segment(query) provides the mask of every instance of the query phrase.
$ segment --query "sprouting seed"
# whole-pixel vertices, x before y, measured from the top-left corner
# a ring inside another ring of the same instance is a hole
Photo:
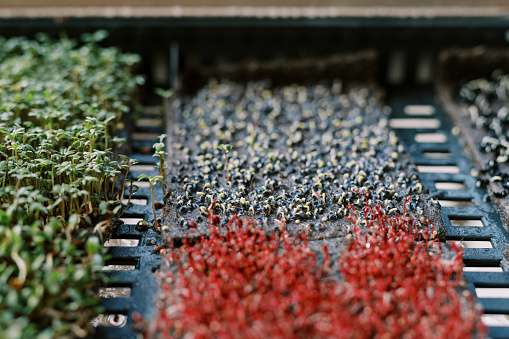
[[[229,144],[220,144],[218,147],[218,149],[223,151],[225,155],[225,166],[227,171],[227,175],[226,179],[229,180],[231,180],[231,175],[229,170],[228,157],[228,153],[230,153],[232,149],[232,146]]]

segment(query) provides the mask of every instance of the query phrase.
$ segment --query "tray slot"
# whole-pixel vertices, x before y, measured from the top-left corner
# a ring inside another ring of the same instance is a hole
[[[417,165],[417,170],[421,173],[436,173],[453,174],[460,173],[460,169],[458,166],[452,165]]]
[[[99,296],[102,298],[126,298],[131,297],[132,292],[132,288],[129,286],[113,286],[118,284],[109,284],[111,285],[107,287],[103,287],[99,288]]]
[[[124,238],[120,239],[110,239],[104,243],[104,247],[134,247],[139,245],[140,239],[128,238]]]
[[[446,151],[425,151],[423,152],[423,156],[424,158],[435,159],[448,159],[452,157],[452,155],[450,152]]]
[[[442,207],[474,207],[474,203],[470,200],[462,199],[439,199],[439,202]]]
[[[391,119],[389,122],[390,127],[394,129],[413,129],[417,128],[422,129],[435,129],[440,128],[440,120],[432,118],[423,119],[415,118],[398,118],[394,119]]]
[[[435,187],[440,190],[463,190],[467,188],[463,181],[436,181],[435,183]]]
[[[404,106],[403,110],[406,115],[415,116],[431,116],[435,114],[435,108],[431,105],[407,105],[405,106]]]
[[[107,314],[99,314],[96,318],[92,320],[92,326],[97,327],[115,327],[119,328],[123,327],[127,324],[128,318],[127,314],[118,313],[114,314],[111,313]]]
[[[419,133],[415,134],[414,138],[415,142],[420,143],[446,143],[448,139],[446,135],[444,133],[440,132],[436,132],[434,133]]]

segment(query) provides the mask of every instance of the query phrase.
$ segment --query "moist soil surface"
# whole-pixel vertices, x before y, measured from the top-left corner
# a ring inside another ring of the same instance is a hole
[[[360,227],[364,227],[363,207],[379,205],[390,215],[403,215],[406,196],[411,196],[412,200],[406,204],[406,216],[417,220],[416,227],[426,230],[426,218],[434,224],[434,236],[444,240],[445,236],[438,202],[432,200],[420,182],[418,173],[408,154],[388,125],[388,110],[383,109],[380,103],[381,92],[372,86],[357,87],[345,91],[341,81],[325,82],[307,86],[292,85],[275,87],[268,80],[243,83],[212,80],[192,96],[176,95],[172,100],[170,109],[169,162],[170,169],[166,184],[172,194],[164,217],[163,230],[177,242],[187,236],[194,237],[199,235],[189,224],[193,220],[202,235],[207,235],[208,210],[215,200],[214,213],[224,220],[237,213],[254,219],[267,233],[278,232],[285,222],[290,233],[307,232],[310,242],[330,238],[339,244],[327,244],[339,254],[351,238],[353,229],[350,212],[356,211],[353,221]],[[220,145],[232,145],[231,153],[218,149]]]

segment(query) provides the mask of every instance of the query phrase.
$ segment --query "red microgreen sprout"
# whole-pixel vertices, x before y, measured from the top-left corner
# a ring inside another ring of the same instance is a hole
[[[408,195],[405,200],[404,203],[404,210],[403,217],[407,216],[406,215],[406,207],[407,203],[411,201],[412,199],[413,198],[409,195]]]

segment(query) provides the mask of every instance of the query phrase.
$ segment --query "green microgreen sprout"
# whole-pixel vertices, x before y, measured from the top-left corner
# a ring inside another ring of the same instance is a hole
[[[231,180],[231,176],[229,168],[228,157],[228,153],[230,153],[232,149],[232,146],[229,144],[220,144],[217,148],[218,150],[222,150],[224,152],[225,156],[225,165],[227,173],[226,179],[229,181]]]
[[[136,193],[137,192],[139,188],[138,186],[133,184],[134,180],[132,179],[127,179],[125,180],[129,182],[129,193],[127,206],[129,206],[131,203],[131,199],[132,195]]]
[[[129,182],[129,192],[127,204],[124,204],[127,206],[119,213],[118,214],[117,218],[121,218],[124,213],[132,206],[131,199],[133,194],[134,194],[138,191],[139,187],[138,186],[133,184],[134,180],[135,179],[126,178],[124,182],[124,186],[125,185],[125,181]]]
[[[159,172],[159,176],[161,176],[162,177],[161,184],[163,196],[166,194],[165,187],[166,178],[165,169],[165,158],[168,154],[168,153],[164,151],[164,149],[165,145],[163,141],[168,136],[165,134],[163,134],[159,136],[159,142],[154,144],[153,147],[155,149],[153,157],[159,157],[159,164],[157,165]]]
[[[104,233],[111,227],[111,223],[112,219],[121,209],[122,205],[115,201],[104,201],[100,203],[100,207],[101,215],[103,215],[105,219],[97,224],[94,228],[94,232],[98,234],[102,243],[104,239]]]
[[[165,113],[168,112],[169,106],[169,99],[173,93],[173,90],[169,89],[166,90],[161,88],[156,88],[155,91],[156,94],[162,97],[163,104],[163,108]]]
[[[143,179],[148,179],[149,183],[150,183],[152,207],[154,216],[154,221],[153,225],[157,225],[159,228],[159,224],[156,212],[156,210],[154,198],[154,187],[157,183],[158,182],[162,182],[163,178],[162,176],[150,176],[143,174],[138,176],[138,181],[140,181]]]
[[[125,164],[121,164],[125,166],[126,172],[124,176],[124,179],[122,187],[121,195],[123,198],[125,190],[125,185],[126,181],[130,181],[132,186],[132,180],[128,179],[127,179],[130,169],[130,167],[138,163],[139,162],[135,159],[131,159],[128,157],[124,155],[120,155],[120,157],[124,160]],[[131,187],[130,189],[130,193],[128,201],[128,205],[129,205],[131,198]]]

